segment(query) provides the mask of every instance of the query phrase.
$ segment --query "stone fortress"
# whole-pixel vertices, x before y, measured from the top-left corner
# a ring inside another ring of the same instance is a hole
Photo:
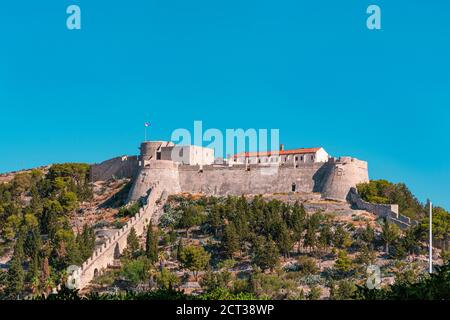
[[[365,210],[395,223],[404,228],[416,222],[399,214],[397,205],[375,204],[364,202],[356,192],[356,185],[369,181],[367,162],[350,157],[333,158],[322,148],[308,148],[287,150],[281,145],[279,150],[270,152],[248,153],[237,154],[224,160],[214,159],[214,150],[197,146],[187,145],[180,146],[166,141],[148,141],[141,144],[139,156],[123,156],[108,160],[91,166],[91,182],[108,180],[112,178],[130,178],[133,182],[128,197],[128,202],[142,201],[143,205],[138,213],[100,247],[95,250],[92,256],[79,267],[70,272],[69,281],[75,287],[81,289],[87,286],[91,280],[108,267],[113,266],[126,247],[126,239],[133,227],[138,235],[144,234],[146,227],[160,212],[169,195],[182,192],[221,196],[289,193],[318,194],[322,199],[350,203],[354,209]]]
[[[323,199],[346,201],[351,188],[360,183],[369,181],[367,162],[349,157],[334,158],[329,156],[323,148],[308,148],[289,150],[284,150],[283,144],[276,152],[243,153],[234,155],[223,161],[214,160],[214,153],[212,149],[195,146],[175,146],[172,142],[158,141],[142,142],[140,149],[140,155],[129,157],[125,156],[112,159],[92,166],[92,181],[107,180],[113,177],[133,179],[134,183],[129,195],[129,201],[135,201],[145,196],[153,183],[158,181],[161,187],[170,194],[183,192],[194,193],[202,193],[208,195],[231,195],[254,194],[285,193],[291,192],[320,193]]]

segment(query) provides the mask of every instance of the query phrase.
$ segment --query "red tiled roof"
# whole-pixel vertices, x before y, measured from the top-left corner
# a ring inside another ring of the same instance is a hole
[[[247,152],[239,153],[234,155],[234,158],[243,157],[254,157],[269,156],[273,154],[280,155],[284,155],[303,154],[314,153],[318,151],[318,150],[322,148],[298,148],[300,149],[285,150],[281,150],[277,152],[279,153],[271,152]]]

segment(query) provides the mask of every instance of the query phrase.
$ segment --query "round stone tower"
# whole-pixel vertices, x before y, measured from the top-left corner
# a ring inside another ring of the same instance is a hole
[[[322,198],[341,201],[347,200],[350,189],[360,183],[364,183],[369,182],[368,170],[368,166],[367,162],[359,160],[355,158],[347,157],[342,157],[337,159],[330,158],[328,172],[324,180],[324,184],[322,192]]]
[[[157,152],[158,150],[161,146],[163,142],[161,141],[149,141],[141,143],[139,150],[140,148],[140,158],[142,162],[150,160],[155,160],[156,158]]]

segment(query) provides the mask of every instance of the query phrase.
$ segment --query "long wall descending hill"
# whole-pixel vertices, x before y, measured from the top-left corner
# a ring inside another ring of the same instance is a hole
[[[374,214],[380,218],[385,218],[385,219],[398,225],[399,227],[404,229],[409,227],[412,225],[417,225],[418,222],[407,217],[403,215],[399,214],[399,210],[398,205],[394,204],[379,204],[371,203],[364,201],[358,193],[356,188],[351,188],[348,197],[348,201],[357,209],[361,210],[365,210]]]
[[[124,251],[127,245],[127,238],[133,226],[138,236],[143,234],[152,217],[152,215],[162,207],[166,199],[162,198],[163,191],[157,182],[156,182],[149,186],[150,190],[146,199],[146,202],[137,214],[121,229],[101,247],[94,251],[93,255],[87,260],[72,275],[72,279],[76,279],[76,287],[79,289],[86,287],[92,279],[98,275],[109,266],[113,264],[114,260],[119,258],[120,254]]]

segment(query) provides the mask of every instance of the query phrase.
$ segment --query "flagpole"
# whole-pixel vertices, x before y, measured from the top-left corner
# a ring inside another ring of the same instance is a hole
[[[432,260],[433,258],[432,253],[433,255],[432,238],[432,204],[430,200],[428,200],[429,210],[429,273],[431,274],[433,270],[433,264]]]
[[[148,126],[144,125],[144,142],[148,141],[147,140],[147,127]]]

